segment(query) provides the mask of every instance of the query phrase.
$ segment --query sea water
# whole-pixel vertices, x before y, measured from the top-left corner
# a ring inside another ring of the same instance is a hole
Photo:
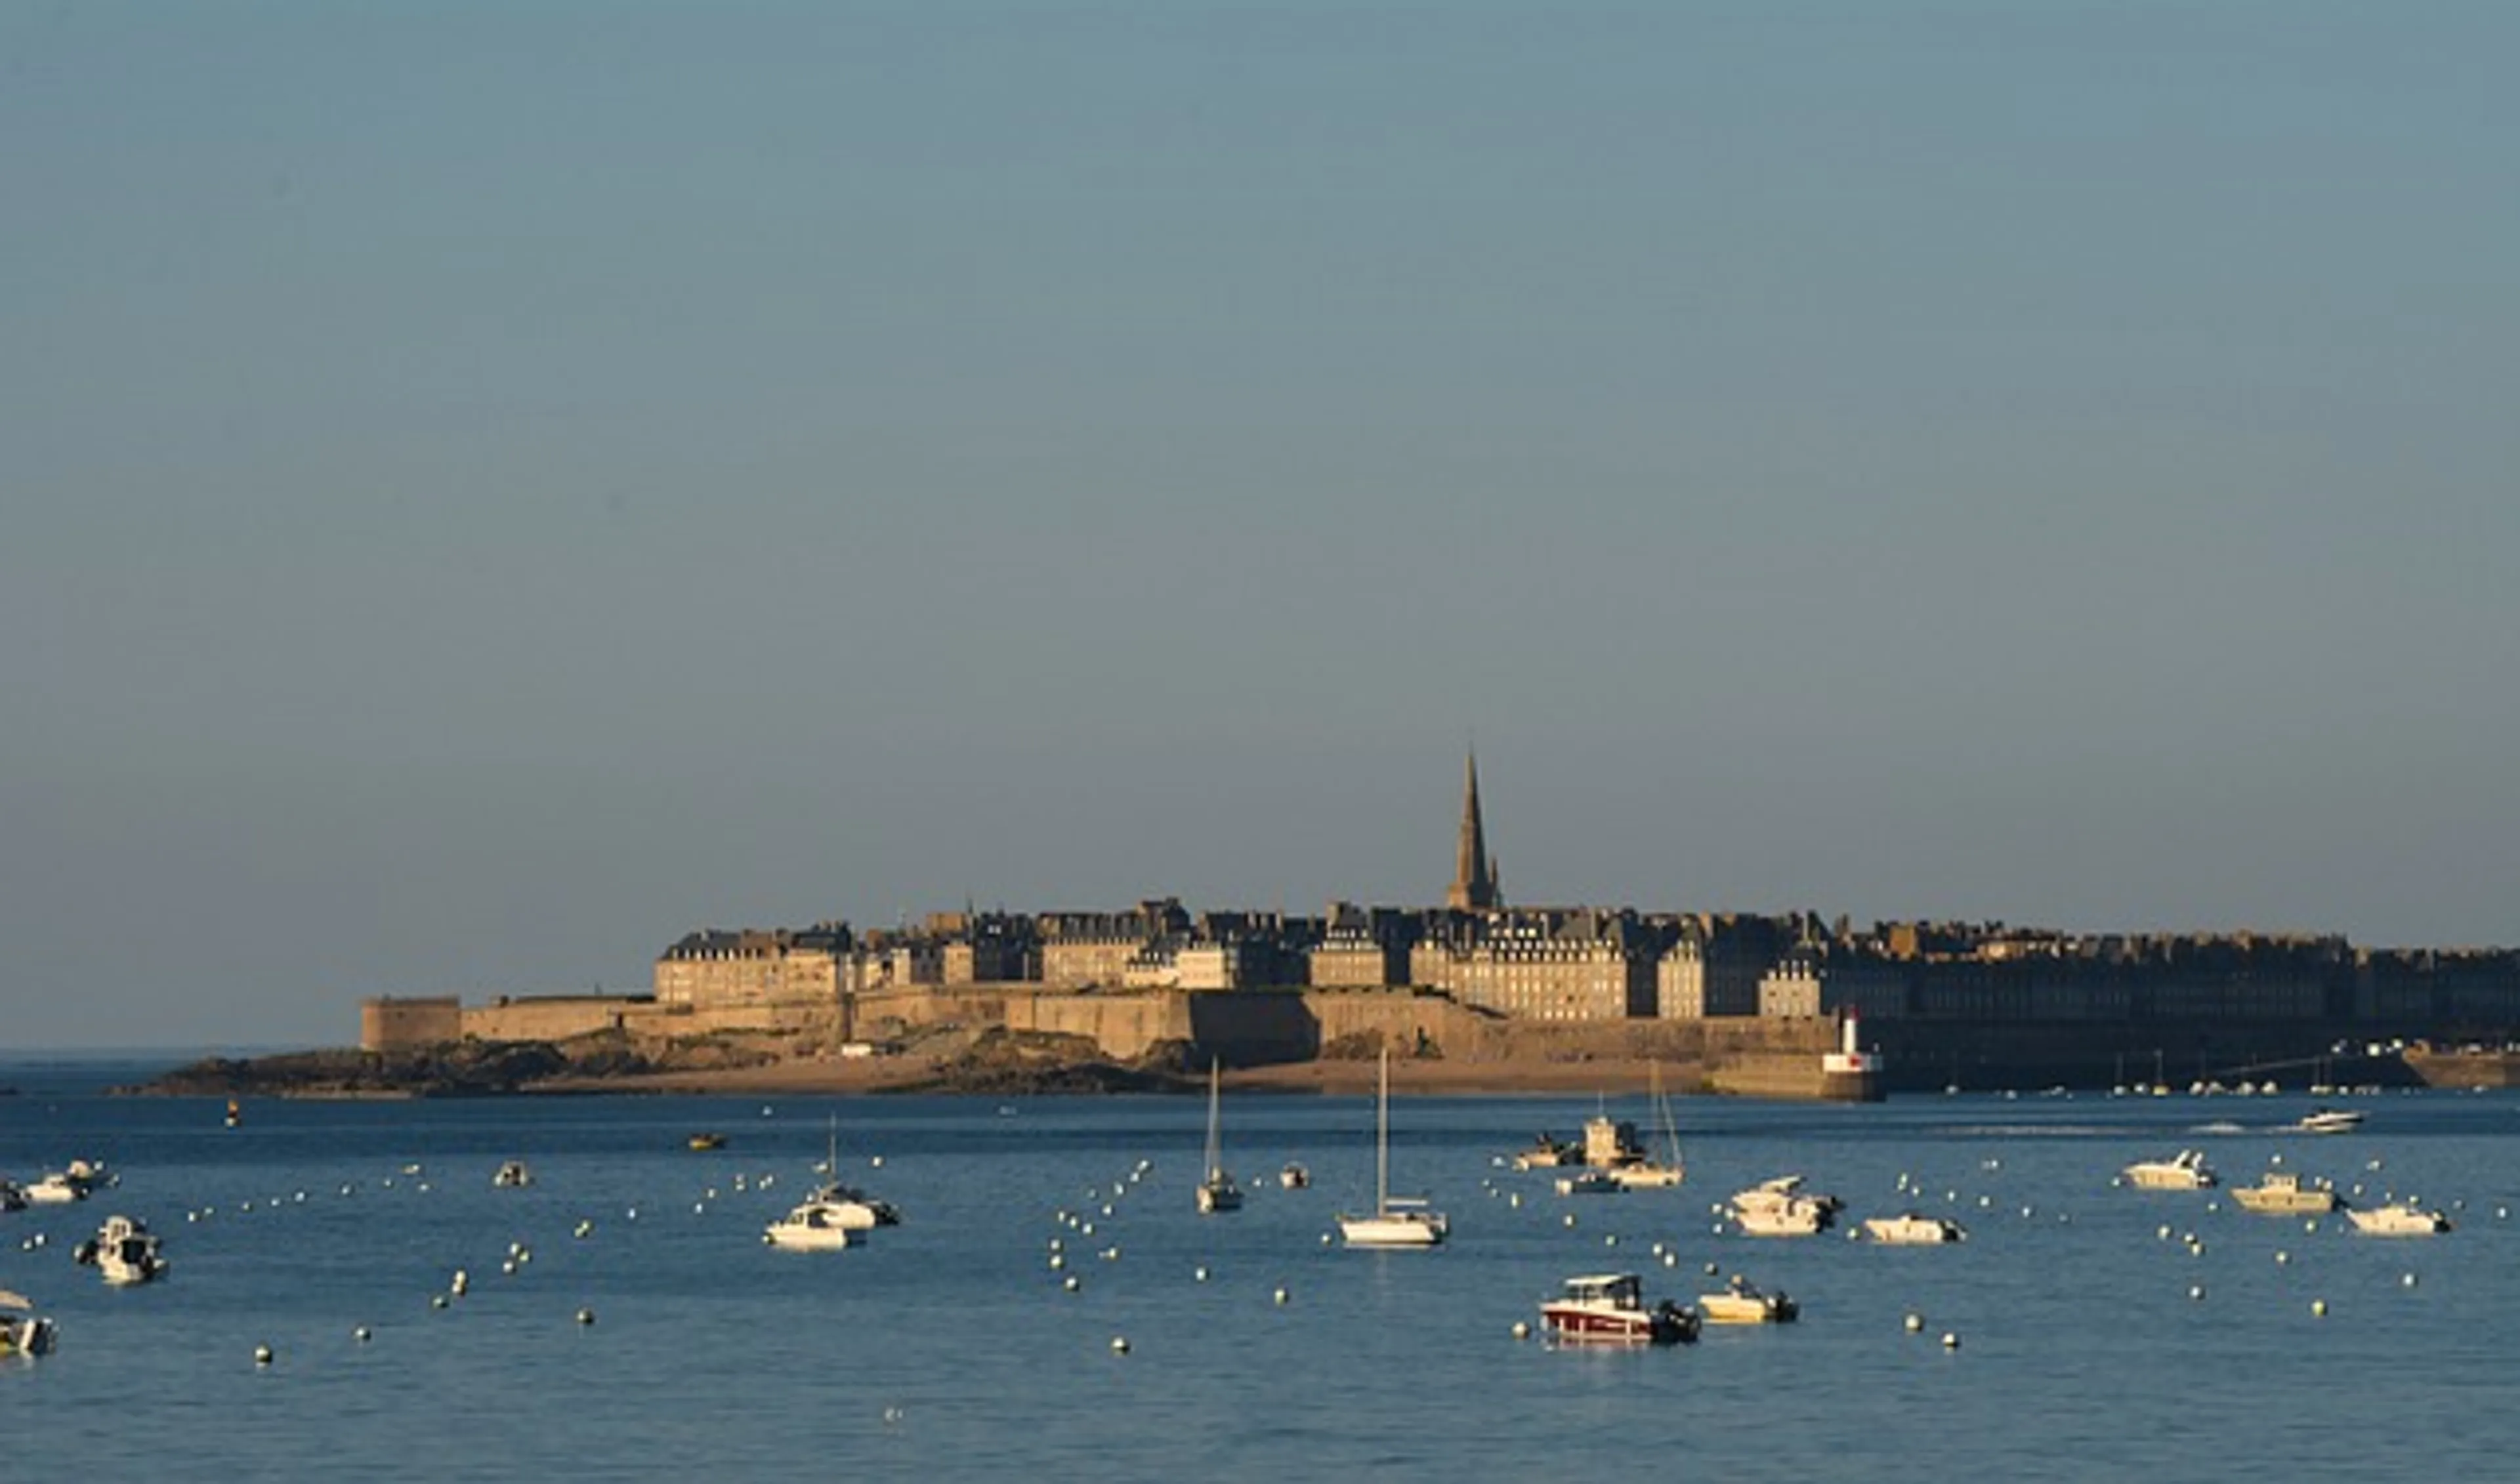
[[[95,1078],[0,1064],[0,1172],[24,1183],[76,1157],[107,1160],[121,1184],[84,1203],[0,1215],[0,1285],[30,1294],[61,1326],[55,1354],[0,1366],[0,1450],[88,1477],[448,1479],[518,1477],[1282,1479],[1375,1473],[1408,1478],[1915,1476],[2274,1479],[2358,1474],[2514,1477],[2520,1432],[2508,1400],[2520,1266],[2520,1097],[2433,1093],[2360,1100],[2365,1130],[2324,1139],[2286,1132],[2306,1099],[1929,1098],[1851,1108],[1695,1099],[1678,1103],[1688,1179],[1680,1189],[1572,1198],[1499,1162],[1541,1131],[1575,1135],[1594,1099],[1402,1098],[1391,1112],[1394,1191],[1431,1194],[1453,1223],[1444,1248],[1377,1254],[1324,1244],[1336,1215],[1372,1199],[1372,1101],[1257,1095],[1225,1102],[1225,1155],[1248,1193],[1239,1213],[1194,1213],[1205,1100],[540,1098],[376,1102],[248,1101],[234,1130],[216,1101],[106,1098]],[[1654,1299],[1712,1290],[1709,1263],[1801,1301],[1797,1326],[1709,1329],[1698,1345],[1646,1352],[1558,1351],[1513,1333],[1568,1276],[1635,1270]],[[2451,1210],[2454,1233],[2394,1241],[2242,1212],[2224,1192],[2140,1192],[2112,1185],[2122,1165],[2195,1147],[2235,1184],[2279,1167]],[[1924,1248],[1731,1236],[1710,1208],[1735,1190],[1786,1172],[1847,1199],[1846,1225],[1912,1207],[1963,1222],[1966,1243]],[[760,1231],[813,1185],[835,1123],[842,1177],[902,1207],[906,1221],[840,1254],[792,1254],[764,1246]],[[70,1251],[112,1212],[148,1220],[173,1264],[160,1283],[110,1290]],[[531,1165],[530,1188],[492,1188],[509,1158]],[[1280,1189],[1286,1161],[1310,1167],[1311,1190]],[[1651,1133],[1643,1099],[1606,1103]],[[728,1136],[714,1153],[686,1147],[702,1130]]]

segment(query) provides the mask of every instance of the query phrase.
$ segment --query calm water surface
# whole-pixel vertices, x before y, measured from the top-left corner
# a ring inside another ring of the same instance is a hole
[[[1374,1254],[1323,1246],[1333,1213],[1371,1199],[1372,1107],[1368,1100],[1229,1099],[1226,1147],[1250,1194],[1241,1213],[1201,1219],[1191,1204],[1205,1112],[1198,1100],[591,1099],[386,1103],[251,1102],[234,1131],[213,1102],[105,1099],[75,1075],[0,1063],[0,1172],[23,1181],[79,1155],[106,1158],[124,1180],[90,1203],[0,1215],[0,1285],[28,1291],[62,1326],[54,1356],[0,1368],[0,1433],[72,1439],[81,1475],[418,1479],[561,1476],[1285,1478],[1372,1468],[1397,1477],[1604,1476],[1617,1469],[1761,1479],[1924,1466],[1979,1477],[2292,1479],[2361,1474],[2513,1478],[2520,1437],[2508,1401],[2520,1262],[2520,1098],[2438,1093],[2365,1100],[2366,1131],[2323,1140],[2282,1132],[2308,1100],[1931,1099],[1855,1109],[1702,1100],[1679,1104],[1690,1174],[1683,1189],[1573,1199],[1494,1164],[1542,1129],[1576,1134],[1590,1100],[1412,1099],[1394,1105],[1395,1186],[1434,1194],[1455,1225],[1441,1251]],[[1556,1352],[1509,1333],[1565,1276],[1641,1269],[1653,1295],[1700,1292],[1710,1262],[1799,1297],[1804,1323],[1648,1353]],[[2212,1195],[2113,1190],[2116,1169],[2187,1145],[2244,1184],[2279,1155],[2285,1167],[2452,1207],[2459,1230],[2432,1239],[2385,1240],[2247,1214]],[[1851,1220],[1915,1205],[1967,1223],[1964,1246],[1886,1250],[1839,1237],[1763,1242],[1714,1232],[1711,1202],[1785,1171],[1847,1198]],[[758,1232],[809,1185],[836,1112],[844,1174],[905,1208],[908,1221],[840,1255],[781,1254]],[[167,1239],[167,1281],[112,1292],[68,1252],[109,1212],[144,1217]],[[532,1164],[531,1189],[494,1191],[491,1172],[512,1156]],[[1290,1158],[1313,1168],[1314,1189],[1284,1192],[1270,1176]],[[456,1268],[471,1272],[470,1295],[433,1310]],[[702,1128],[730,1135],[719,1153],[683,1147]],[[512,1241],[532,1253],[515,1277],[499,1273]],[[1061,1237],[1078,1293],[1047,1262]],[[1644,1124],[1641,1098],[1610,1105]]]

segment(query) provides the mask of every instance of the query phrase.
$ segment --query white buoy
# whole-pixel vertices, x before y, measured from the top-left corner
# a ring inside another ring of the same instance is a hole
[[[1081,1282],[1078,1277],[1071,1275],[1063,1279],[1063,1289],[1071,1293],[1081,1291]]]
[[[1562,1220],[1564,1228],[1573,1229],[1578,1225],[1577,1218],[1573,1212],[1564,1213]]]
[[[2205,1288],[2200,1284],[2189,1286],[2187,1296],[2192,1300],[2201,1301],[2205,1296]]]
[[[1708,1261],[1703,1266],[1703,1272],[1709,1277],[1720,1275],[1720,1265],[1713,1261]]]
[[[1129,1353],[1131,1348],[1130,1343],[1125,1336],[1114,1336],[1111,1342],[1111,1348],[1114,1353],[1120,1355],[1125,1355]]]
[[[1662,1264],[1668,1268],[1676,1268],[1678,1261],[1677,1253],[1667,1252],[1662,1255]]]
[[[255,1348],[253,1358],[257,1367],[268,1367],[274,1363],[274,1353],[269,1345],[260,1345]]]
[[[2417,1286],[2419,1279],[2415,1273],[2409,1272],[2403,1276],[2402,1282],[2404,1286],[2410,1288]]]
[[[582,1307],[575,1312],[575,1323],[582,1327],[591,1327],[596,1323],[596,1317],[594,1311],[590,1308]]]
[[[1943,1347],[1947,1350],[1956,1350],[1960,1347],[1960,1339],[1957,1332],[1947,1330],[1943,1335],[1941,1341]]]
[[[431,1308],[443,1310],[448,1307],[448,1297],[444,1294],[436,1294],[431,1296]]]
[[[1525,1322],[1517,1321],[1512,1325],[1510,1332],[1513,1338],[1518,1341],[1526,1339],[1530,1332],[1530,1326]]]
[[[469,1290],[469,1275],[464,1269],[457,1269],[453,1275],[450,1283],[450,1292],[460,1296]]]
[[[2290,1260],[2288,1251],[2278,1249],[2273,1255],[2275,1263],[2279,1265],[2288,1265]]]
[[[887,1406],[882,1410],[881,1418],[886,1424],[895,1424],[901,1421],[904,1416],[903,1409],[897,1406]]]
[[[884,1160],[882,1156],[878,1154],[871,1157],[871,1167],[879,1169],[883,1167]]]
[[[2312,1301],[2311,1311],[2315,1317],[2324,1317],[2327,1312],[2327,1305],[2323,1299]]]
[[[1063,1254],[1054,1253],[1049,1260],[1049,1266],[1054,1271],[1058,1271],[1064,1267]]]
[[[1288,1290],[1282,1286],[1275,1288],[1273,1295],[1273,1300],[1277,1305],[1283,1306],[1289,1302],[1290,1298]]]
[[[2172,1228],[2166,1224],[2157,1229],[2157,1238],[2166,1241],[2170,1239],[2173,1234]]]
[[[503,1276],[514,1276],[517,1271],[517,1264],[513,1258],[502,1261],[501,1270]]]
[[[1330,1245],[1333,1241],[1333,1237],[1332,1234],[1326,1232],[1321,1235],[1320,1240],[1322,1245],[1327,1246]]]
[[[1619,1242],[1619,1237],[1614,1234],[1604,1236],[1604,1244],[1608,1247],[1616,1247]]]
[[[1207,1282],[1209,1278],[1209,1269],[1203,1264],[1194,1269],[1194,1281],[1201,1282]]]
[[[1921,1314],[1911,1313],[1905,1316],[1904,1327],[1907,1331],[1912,1333],[1920,1332],[1925,1325]]]

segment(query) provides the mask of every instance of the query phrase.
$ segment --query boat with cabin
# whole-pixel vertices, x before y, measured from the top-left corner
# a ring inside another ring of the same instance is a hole
[[[56,1330],[53,1321],[36,1313],[30,1300],[14,1290],[0,1289],[0,1359],[40,1356],[53,1349]]]
[[[1761,1237],[1796,1237],[1816,1235],[1833,1226],[1837,1214],[1843,1209],[1843,1201],[1833,1195],[1804,1192],[1802,1176],[1787,1175],[1773,1178],[1733,1195],[1729,1204],[1732,1216],[1743,1235]]]
[[[2316,1106],[2293,1126],[2297,1132],[2313,1134],[2338,1134],[2354,1132],[2362,1127],[2366,1115],[2359,1110]]]
[[[1202,1215],[1238,1210],[1242,1203],[1242,1192],[1221,1160],[1220,1114],[1220,1065],[1212,1057],[1205,1150],[1202,1168],[1204,1172],[1196,1192],[1196,1208]]]
[[[1731,1278],[1724,1291],[1699,1295],[1697,1308],[1704,1324],[1746,1325],[1790,1323],[1798,1319],[1799,1307],[1795,1300],[1780,1291],[1772,1293],[1764,1291],[1744,1276],[1736,1274]]]
[[[1626,1187],[1611,1171],[1598,1169],[1585,1169],[1570,1175],[1558,1177],[1554,1182],[1555,1191],[1562,1195],[1581,1195],[1625,1193]]]
[[[1938,1244],[1964,1241],[1968,1235],[1958,1222],[1910,1211],[1897,1216],[1868,1219],[1861,1224],[1866,1237],[1878,1243],[1897,1245]]]
[[[2337,1208],[2338,1198],[2333,1190],[2323,1185],[2305,1184],[2300,1174],[2269,1170],[2255,1187],[2233,1187],[2229,1193],[2240,1206],[2251,1212],[2284,1216],[2324,1214]]]
[[[1582,1276],[1566,1280],[1561,1295],[1540,1305],[1544,1334],[1561,1344],[1666,1344],[1691,1342],[1698,1336],[1699,1316],[1668,1299],[1648,1306],[1642,1296],[1641,1279],[1635,1274]]]
[[[1377,1100],[1376,1153],[1376,1202],[1372,1214],[1361,1216],[1341,1215],[1336,1219],[1345,1244],[1352,1247],[1388,1248],[1424,1248],[1442,1244],[1449,1233],[1448,1219],[1423,1197],[1396,1197],[1389,1194],[1388,1147],[1389,1058],[1387,1046],[1381,1054]]]
[[[1556,1139],[1545,1131],[1536,1134],[1534,1144],[1512,1156],[1511,1163],[1517,1171],[1559,1167],[1582,1162],[1583,1149],[1579,1146]]]
[[[2376,1236],[2429,1236],[2452,1231],[2452,1223],[2441,1212],[2426,1210],[2409,1201],[2402,1201],[2371,1208],[2345,1207],[2345,1214],[2358,1233]]]
[[[159,1238],[138,1220],[118,1214],[108,1218],[95,1237],[81,1243],[72,1255],[79,1265],[97,1267],[107,1284],[131,1285],[151,1282],[163,1275],[168,1265],[160,1250]]]
[[[64,1172],[52,1172],[22,1189],[24,1199],[28,1204],[67,1204],[88,1199],[89,1192],[86,1186]]]
[[[1287,1190],[1299,1190],[1308,1188],[1311,1182],[1308,1169],[1300,1163],[1290,1162],[1281,1168],[1278,1178],[1282,1188]]]
[[[2182,1149],[2167,1160],[2140,1161],[2126,1167],[2122,1172],[2123,1181],[2135,1188],[2152,1190],[2195,1190],[2211,1188],[2219,1184],[2219,1178],[2205,1162],[2202,1152],[2194,1149]]]
[[[836,1251],[851,1245],[853,1227],[844,1222],[842,1210],[832,1203],[810,1198],[792,1208],[788,1214],[765,1228],[763,1240],[770,1245],[790,1251]]]
[[[827,1177],[790,1215],[791,1219],[811,1206],[819,1209],[823,1220],[852,1232],[900,1225],[901,1213],[895,1206],[838,1179],[836,1148],[836,1115],[832,1115],[827,1134],[827,1158],[820,1169]]]

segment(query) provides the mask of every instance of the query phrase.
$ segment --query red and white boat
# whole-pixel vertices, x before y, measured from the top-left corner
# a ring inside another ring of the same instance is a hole
[[[1666,1299],[1648,1308],[1642,1298],[1641,1281],[1637,1274],[1584,1276],[1567,1280],[1562,1295],[1540,1306],[1545,1334],[1561,1343],[1662,1344],[1693,1341],[1698,1335],[1698,1315]]]

